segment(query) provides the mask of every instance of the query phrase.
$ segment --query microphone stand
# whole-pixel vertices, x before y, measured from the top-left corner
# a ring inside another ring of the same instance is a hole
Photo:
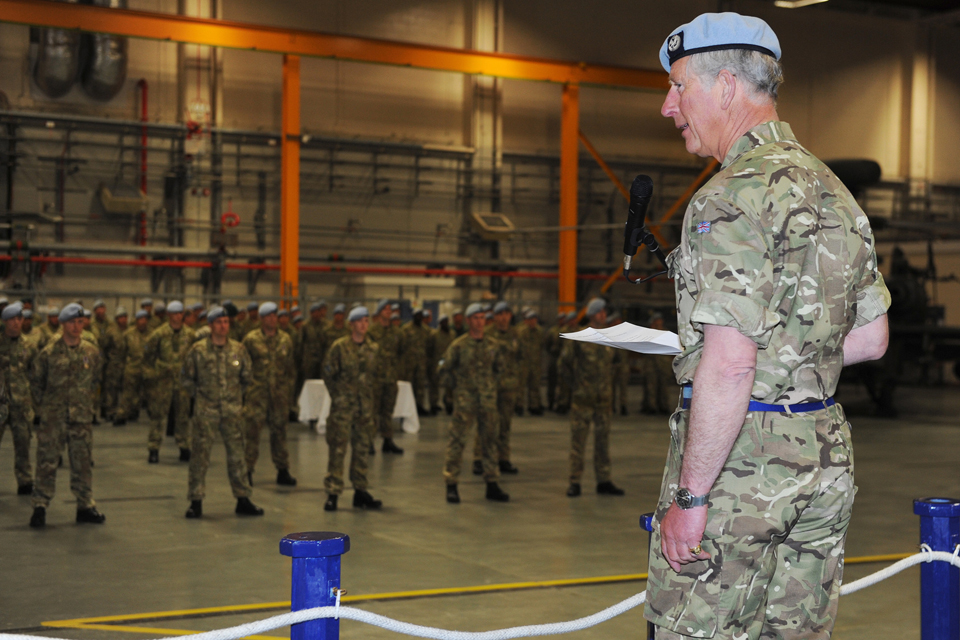
[[[633,256],[624,256],[624,267],[623,274],[627,281],[633,284],[640,284],[651,280],[657,277],[668,273],[666,261],[666,257],[653,234],[644,226],[634,232],[640,236],[638,241],[632,242],[633,246],[638,247],[641,245],[646,245],[649,252],[654,254],[664,268],[664,270],[654,273],[644,278],[632,279],[629,272]]]

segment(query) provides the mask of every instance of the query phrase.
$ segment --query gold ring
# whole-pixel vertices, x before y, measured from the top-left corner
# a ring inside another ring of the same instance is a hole
[[[701,544],[697,543],[699,544],[694,548],[690,548],[689,551],[694,555],[699,555],[701,554],[703,550],[702,549]]]

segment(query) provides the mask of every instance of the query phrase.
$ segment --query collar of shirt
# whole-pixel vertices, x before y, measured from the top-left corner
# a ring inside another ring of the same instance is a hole
[[[781,141],[788,140],[796,142],[796,139],[789,124],[781,121],[769,121],[751,129],[736,141],[724,159],[721,168],[725,168],[735,161],[746,152],[756,147]]]

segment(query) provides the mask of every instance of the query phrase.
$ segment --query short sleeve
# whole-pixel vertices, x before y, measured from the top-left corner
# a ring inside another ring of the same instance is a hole
[[[691,226],[688,230],[693,271],[699,289],[690,317],[692,323],[732,327],[757,344],[760,349],[767,347],[774,328],[782,322],[780,316],[770,309],[774,288],[774,265],[758,218],[711,193],[694,204],[695,215],[691,217]]]
[[[862,288],[858,288],[857,295],[857,313],[854,328],[864,326],[886,314],[891,304],[891,295],[885,284],[882,274],[876,270],[861,282]]]

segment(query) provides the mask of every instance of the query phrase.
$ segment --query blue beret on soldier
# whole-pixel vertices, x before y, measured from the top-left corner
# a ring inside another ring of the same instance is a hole
[[[303,320],[303,318],[302,314],[298,313],[297,313],[292,316],[291,321],[291,322],[295,323]]]
[[[587,307],[586,314],[588,317],[592,317],[602,311],[606,308],[606,302],[601,298],[594,298],[589,301]]]
[[[149,317],[148,311],[140,309],[142,310],[137,311],[135,315],[135,319],[145,318]]]
[[[190,306],[190,309],[195,312],[198,312],[203,310],[205,305],[201,302],[196,302]]]
[[[145,306],[153,306],[153,300],[150,298],[142,298],[140,302],[140,306],[141,308]]]
[[[60,312],[58,318],[61,323],[63,323],[80,318],[84,317],[84,311],[82,306],[76,303],[70,303],[63,308]]]
[[[280,309],[276,311],[278,318],[281,317],[289,316],[289,311],[286,309]],[[264,315],[261,306],[260,316]]]
[[[322,299],[317,301],[310,305],[309,310],[311,312],[319,310],[328,306],[325,300]]]
[[[483,304],[476,302],[469,305],[466,310],[465,315],[468,318],[478,313],[484,313]]]
[[[48,316],[56,316],[58,317],[60,312],[60,308],[55,306],[50,306],[52,307],[48,307],[46,314]]]
[[[115,310],[115,318],[123,317],[128,315],[128,313],[124,306],[120,305],[118,305]]]
[[[160,302],[155,305],[155,306],[154,310],[156,314],[166,313],[166,307],[164,303]]]
[[[208,310],[206,319],[210,323],[222,317],[228,316],[228,313],[225,307],[221,306],[213,306]]]
[[[257,302],[253,301],[252,301],[247,304],[247,311],[259,310],[259,306]]]
[[[375,310],[374,315],[379,315],[383,309],[389,306],[389,301],[386,299],[382,299],[378,301]]]
[[[207,311],[203,309],[202,309],[198,312],[197,316],[199,320],[205,320],[207,316]]]
[[[759,18],[727,12],[702,14],[690,22],[674,29],[661,46],[659,57],[663,68],[669,73],[671,67],[677,60],[693,54],[719,50],[740,49],[754,50],[780,60],[781,48],[777,36],[765,21]]]
[[[348,318],[348,322],[353,322],[369,316],[369,310],[364,306],[358,306],[351,309]]]
[[[290,309],[290,313],[295,315],[296,314],[300,312],[300,308],[299,305],[295,305]]]
[[[92,309],[96,310],[97,308],[102,307],[106,307],[106,303],[101,299],[97,299],[94,303]]]
[[[346,313],[346,308],[344,304],[343,303],[339,303],[334,307],[333,312],[334,315],[339,314],[337,313],[342,314]]]
[[[6,321],[21,316],[23,311],[23,306],[21,302],[16,302],[5,307],[0,315],[1,320]]]
[[[507,302],[503,301],[498,301],[493,308],[493,313],[496,314],[504,312],[510,312],[511,310],[510,306]]]
[[[259,306],[258,311],[260,316],[265,316],[278,311],[278,306],[273,302],[266,302]]]
[[[178,301],[173,301],[167,306],[166,311],[169,313],[183,313],[184,309],[182,302]]]
[[[24,319],[30,319],[34,316],[32,310],[28,309],[23,309],[22,314]]]
[[[92,316],[92,312],[88,309],[84,308],[82,313],[83,317],[87,318],[91,318]]]

